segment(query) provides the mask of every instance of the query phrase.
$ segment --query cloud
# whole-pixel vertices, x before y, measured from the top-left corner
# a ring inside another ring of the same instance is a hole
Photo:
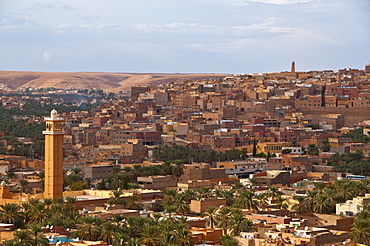
[[[303,3],[307,3],[312,1],[314,0],[249,0],[247,1],[257,3],[274,4],[282,5],[285,4],[292,4]]]
[[[204,0],[204,1],[215,4],[219,4],[231,6],[245,6],[254,3],[272,4],[279,5],[293,4],[302,3],[307,3],[315,0]]]
[[[51,52],[49,51],[44,51],[42,56],[44,61],[46,62],[50,62],[51,60]]]
[[[39,5],[39,8],[42,9],[53,9],[65,11],[71,10],[75,9],[75,8],[62,2],[56,2],[54,3],[43,3]]]
[[[96,15],[87,15],[89,16],[84,16],[80,19],[85,20],[98,20],[102,19],[100,16]]]

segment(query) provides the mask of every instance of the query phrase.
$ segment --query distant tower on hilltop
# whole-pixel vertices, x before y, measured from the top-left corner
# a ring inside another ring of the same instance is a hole
[[[365,70],[364,71],[366,75],[370,75],[370,64],[365,66]]]
[[[51,112],[50,117],[45,117],[46,125],[46,130],[42,132],[45,136],[45,181],[44,198],[54,198],[63,196],[63,138],[64,132],[62,128],[62,124],[63,118],[58,117],[58,113],[54,108]]]
[[[295,62],[293,61],[291,65],[291,73],[295,73],[296,72],[295,67]]]

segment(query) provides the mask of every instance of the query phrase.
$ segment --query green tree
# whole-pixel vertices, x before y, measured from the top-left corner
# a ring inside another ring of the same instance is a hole
[[[297,196],[293,196],[293,199],[296,201],[291,205],[292,210],[294,210],[299,214],[303,214],[307,212],[307,206],[305,202],[306,201],[304,196],[299,196],[295,195]]]
[[[32,189],[29,185],[29,181],[25,179],[22,179],[18,181],[20,185],[20,189],[21,193],[31,193]]]
[[[15,176],[15,172],[8,172],[6,173],[7,175],[8,180],[9,179],[13,179]]]
[[[323,140],[322,143],[321,150],[324,152],[329,152],[331,147],[330,142],[329,144],[329,140],[325,139],[327,140]]]
[[[228,207],[223,207],[219,209],[218,208],[217,215],[216,222],[217,220],[216,226],[220,228],[222,228],[224,235],[227,231],[228,226],[229,228],[229,217],[231,213],[231,209]]]
[[[281,191],[280,193],[278,187],[274,186],[269,186],[266,194],[268,198],[269,197],[271,199],[271,203],[273,203],[277,201],[281,196]]]
[[[87,183],[86,184],[83,180],[79,180],[81,181],[78,181],[72,184],[70,187],[71,190],[74,191],[82,190],[90,188],[89,187]]]
[[[112,191],[111,196],[108,201],[108,204],[112,205],[121,204],[125,204],[125,200],[121,197],[122,193],[123,192],[120,189]]]
[[[21,211],[21,207],[19,205],[11,203],[6,203],[8,204],[0,205],[0,222],[4,223],[13,224],[14,224],[15,228],[19,228],[23,226],[24,224],[24,215]]]
[[[184,168],[185,168],[184,164],[177,162],[176,162],[171,166],[172,168],[172,173],[176,178],[176,182],[178,183],[179,176],[180,178],[184,173]]]
[[[234,206],[237,208],[242,209],[258,210],[258,204],[255,198],[255,193],[249,190],[242,190],[238,192],[238,196],[235,200]]]
[[[319,153],[318,147],[315,146],[315,144],[309,144],[307,150],[307,154],[310,155],[318,155]]]
[[[80,223],[77,227],[77,235],[82,239],[91,241],[98,240],[102,233],[102,227],[101,229],[102,220],[98,218],[91,216],[84,216],[80,218]]]
[[[350,232],[349,235],[349,236],[352,240],[355,243],[359,243],[367,245],[369,245],[370,241],[370,219],[368,218],[364,219],[355,219]]]
[[[232,211],[229,218],[229,223],[228,228],[232,236],[239,236],[241,232],[247,232],[252,230],[253,223],[249,220],[244,217],[244,215],[241,210],[237,209],[236,209]]]
[[[206,227],[213,228],[215,227],[218,217],[217,212],[217,208],[212,206],[208,206],[210,207],[206,207],[205,211],[205,215]]]
[[[188,246],[194,245],[194,244],[191,240],[191,236],[189,232],[190,231],[185,228],[178,228],[176,231],[176,238],[177,244],[175,245]]]
[[[113,224],[110,222],[106,222],[101,225],[101,235],[100,239],[102,239],[105,243],[106,241],[108,245],[112,245],[115,233],[117,232],[117,227]]]
[[[41,225],[36,224],[32,224],[28,226],[29,229],[32,242],[32,245],[37,246],[46,246],[50,245],[49,242],[49,241],[44,235],[44,233]]]
[[[20,246],[30,246],[34,245],[33,242],[34,242],[32,238],[31,233],[29,230],[18,230],[14,232],[14,239],[17,244],[15,245]]]
[[[255,157],[257,156],[257,145],[255,139],[253,141],[253,145],[252,156]]]
[[[185,195],[180,193],[181,194],[177,194],[173,205],[176,207],[176,212],[178,212],[182,214],[186,213],[190,211],[190,207],[186,199]]]
[[[158,231],[156,227],[155,226],[151,226],[147,225],[149,226],[144,227],[141,235],[142,243],[148,246],[153,246],[157,243],[159,238],[158,237]]]
[[[46,172],[42,171],[38,173],[37,174],[37,178],[39,179],[41,190],[44,191],[45,181],[45,173]]]

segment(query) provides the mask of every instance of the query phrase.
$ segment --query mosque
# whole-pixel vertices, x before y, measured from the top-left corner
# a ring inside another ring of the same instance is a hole
[[[0,187],[0,205],[8,203],[14,203],[19,204],[25,202],[27,202],[31,199],[39,199],[50,198],[63,197],[63,138],[64,132],[62,128],[62,124],[63,118],[58,117],[58,112],[54,109],[50,112],[50,117],[45,117],[46,129],[43,133],[45,136],[45,171],[44,194],[38,194],[34,195],[26,194],[16,194],[9,192],[9,188],[5,181],[1,182]]]

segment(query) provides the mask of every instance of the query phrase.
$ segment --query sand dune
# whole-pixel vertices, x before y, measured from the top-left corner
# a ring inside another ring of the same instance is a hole
[[[196,80],[225,77],[228,74],[168,74],[142,73],[138,74],[132,73],[115,73],[83,72],[73,72],[69,73],[61,72],[40,72],[6,71],[0,71],[0,83],[16,88],[16,87],[37,88],[46,88],[48,87],[70,89],[92,89],[92,88],[104,90],[110,92],[128,91],[133,86],[143,86],[165,84],[175,81],[190,80]]]

